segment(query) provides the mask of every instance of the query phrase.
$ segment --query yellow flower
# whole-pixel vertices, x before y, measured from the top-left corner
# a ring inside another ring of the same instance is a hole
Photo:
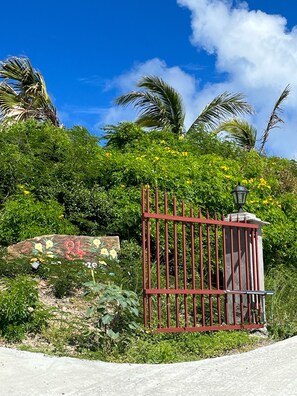
[[[64,217],[64,215],[62,214],[58,216],[59,219],[63,219]]]
[[[161,140],[160,143],[162,144],[166,144],[166,141],[165,140]]]
[[[141,157],[136,157],[136,160],[141,161],[144,159]]]
[[[188,180],[187,179],[186,184],[192,185],[193,181],[192,180]]]
[[[248,180],[247,179],[243,179],[242,182],[243,184],[247,184],[248,182]]]
[[[258,184],[258,188],[260,188],[261,189],[267,187],[265,188],[271,189],[271,187],[264,178],[260,178],[260,182]]]
[[[105,155],[107,157],[111,157],[112,155],[112,153],[110,152],[106,152]]]
[[[40,243],[35,243],[35,246],[34,246],[37,251],[42,252],[43,250],[42,244]]]
[[[106,256],[110,255],[108,254],[108,250],[106,248],[102,248],[101,251],[101,255]]]
[[[263,204],[268,204],[269,202],[266,198],[264,201],[263,199]]]
[[[226,180],[227,179],[231,179],[233,177],[230,175],[225,175]]]
[[[101,244],[101,241],[99,239],[95,239],[94,238],[93,243],[96,247],[98,249]]]
[[[159,161],[160,159],[160,157],[156,156],[155,159],[155,161]]]
[[[117,258],[117,252],[113,249],[111,249],[109,253],[110,255],[113,259]]]
[[[46,249],[52,248],[53,246],[53,242],[51,240],[47,240],[46,243]]]
[[[25,195],[29,195],[30,193],[31,192],[27,190],[23,190],[23,192]]]
[[[220,168],[225,171],[229,170],[229,167],[225,165],[221,166]]]
[[[187,157],[189,153],[187,152],[182,152],[182,154],[181,152],[182,156],[186,157],[186,155]]]

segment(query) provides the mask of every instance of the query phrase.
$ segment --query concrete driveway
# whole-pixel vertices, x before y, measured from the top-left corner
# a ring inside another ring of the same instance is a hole
[[[80,360],[72,358],[49,357],[39,354],[19,351],[0,347],[0,396],[25,395],[31,396],[62,395],[130,395],[150,395],[154,396],[163,395],[201,395],[214,396],[218,395],[235,396],[265,396],[284,396],[297,395],[297,336],[287,340],[241,354],[188,363],[152,365],[118,364]]]

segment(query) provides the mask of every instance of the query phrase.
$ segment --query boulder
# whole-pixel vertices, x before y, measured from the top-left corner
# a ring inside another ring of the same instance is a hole
[[[52,258],[72,260],[82,260],[85,262],[95,262],[99,259],[113,259],[111,260],[117,259],[117,255],[120,249],[119,236],[109,236],[97,237],[85,236],[63,235],[44,235],[23,241],[8,247],[8,254],[9,258],[24,257],[34,257],[42,255]]]

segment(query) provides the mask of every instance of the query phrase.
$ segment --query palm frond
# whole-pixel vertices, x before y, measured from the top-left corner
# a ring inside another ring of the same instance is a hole
[[[216,129],[215,133],[226,132],[227,134],[227,138],[235,143],[240,147],[245,150],[250,151],[254,149],[256,144],[257,134],[257,130],[251,125],[246,121],[238,119],[233,119],[223,122],[225,123],[220,124],[218,128]]]
[[[171,125],[176,133],[180,133],[183,129],[184,125],[185,112],[182,99],[179,93],[172,87],[159,77],[153,76],[146,76],[141,79],[138,85],[141,88],[146,88],[152,93],[158,96],[163,104],[164,112],[164,122],[166,117],[166,122],[167,126]]]
[[[43,77],[41,73],[33,68],[28,58],[22,57],[10,57],[5,61],[0,63],[0,76],[3,80],[0,84],[0,111],[3,118],[7,117],[11,120],[19,121],[28,118],[33,118],[44,121],[48,120],[52,122],[55,126],[59,126],[59,122],[55,108],[50,99],[46,89],[46,85]]]
[[[145,76],[138,82],[138,87],[144,89],[140,91],[133,91],[117,98],[116,97],[115,103],[119,105],[125,105],[132,104],[138,110],[139,116],[136,122],[143,127],[156,128],[158,129],[170,127],[174,133],[180,134],[183,132],[184,120],[185,115],[181,97],[175,90],[160,78],[153,76]]]
[[[248,104],[245,100],[243,95],[239,93],[231,93],[225,92],[216,97],[208,104],[205,107],[199,115],[194,121],[190,127],[188,131],[196,128],[200,124],[204,125],[205,129],[209,131],[216,128],[220,122],[225,120],[230,117],[236,117],[247,113],[252,115],[253,111],[252,106]]]
[[[279,123],[284,123],[283,119],[279,115],[284,111],[281,107],[281,105],[288,96],[290,92],[290,85],[287,85],[276,102],[273,109],[268,122],[266,128],[263,133],[261,140],[261,145],[259,151],[261,155],[264,151],[264,147],[268,139],[271,129],[279,127]]]

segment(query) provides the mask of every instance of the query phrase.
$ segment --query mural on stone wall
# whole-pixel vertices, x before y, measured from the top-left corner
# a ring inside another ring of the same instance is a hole
[[[35,237],[8,247],[8,253],[10,257],[21,257],[19,256],[32,257],[42,255],[52,258],[63,258],[70,261],[77,260],[82,260],[85,262],[103,260],[105,259],[116,260],[120,248],[119,237],[116,236],[102,237],[78,236],[62,235],[44,235],[46,236]]]

